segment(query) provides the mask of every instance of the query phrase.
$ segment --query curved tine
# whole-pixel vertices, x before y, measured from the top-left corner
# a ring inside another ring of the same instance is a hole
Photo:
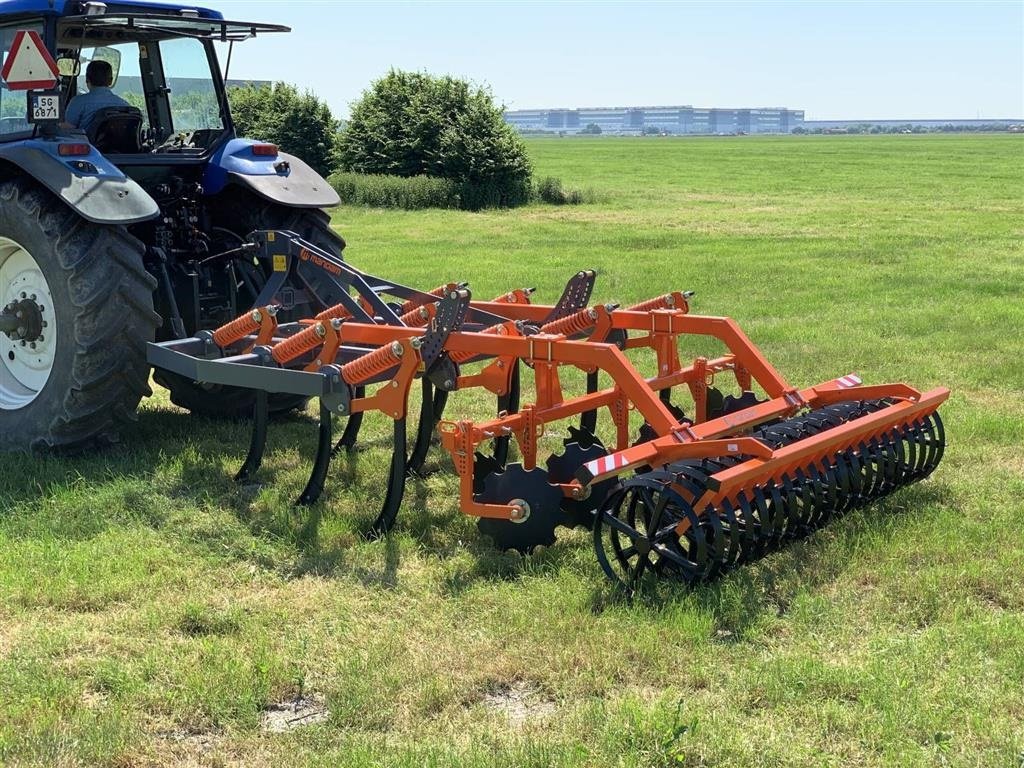
[[[787,529],[790,536],[794,538],[800,538],[806,535],[808,531],[802,513],[803,512],[797,492],[788,473],[783,473],[780,479],[780,483],[783,503],[786,510],[789,523]]]
[[[891,438],[895,456],[894,469],[894,480],[897,486],[902,486],[908,484],[911,479],[908,470],[907,459],[904,442],[905,442],[905,430],[901,427],[894,427],[891,433]]]
[[[693,469],[699,472],[699,468],[695,465],[700,461],[691,459],[669,465],[668,471],[672,473],[673,482],[679,491],[685,491],[686,495],[679,493],[689,505],[697,502],[706,489],[704,485],[693,480],[691,474],[686,470]]]
[[[929,465],[925,473],[925,477],[931,474],[938,465],[941,460],[944,453],[946,443],[945,432],[945,428],[939,413],[936,411],[928,415],[931,422],[931,433],[934,437],[930,442],[930,447],[934,448],[929,460]]]
[[[808,514],[812,527],[817,528],[826,524],[837,506],[835,497],[837,482],[832,472],[832,467],[828,457],[823,456],[810,459],[802,469],[804,475],[803,484],[806,501],[811,506]],[[815,414],[809,414],[803,418],[804,431],[811,437],[829,428],[828,420],[820,418]]]
[[[763,486],[757,485],[752,489],[753,504],[760,522],[761,527],[762,539],[759,543],[761,554],[766,553],[776,546],[783,531],[783,525],[781,520],[777,519],[778,511],[770,505],[764,493]]]
[[[422,384],[422,396],[419,420],[416,439],[412,452],[407,461],[407,470],[410,475],[420,475],[429,449],[436,422],[434,411],[434,387],[425,375],[421,380]]]
[[[892,492],[896,487],[893,481],[893,471],[892,467],[893,455],[887,434],[884,433],[876,438],[876,448],[880,462],[882,483],[878,493],[878,499]]]
[[[716,577],[722,570],[726,561],[726,557],[723,528],[717,512],[712,506],[708,505],[699,515],[701,526],[704,530],[704,537],[709,549],[709,556],[707,562],[707,569],[700,577],[710,580]]]
[[[838,483],[833,473],[832,466],[827,458],[822,457],[815,461],[808,464],[805,470],[810,479],[810,493],[814,507],[813,514],[815,525],[819,527],[826,525],[837,507],[837,500],[836,496]]]
[[[815,462],[810,462],[802,468],[805,477],[803,485],[807,502],[810,506],[809,515],[812,528],[819,528],[826,524],[831,513],[830,506],[832,501],[830,485],[832,481],[827,472],[822,470]]]
[[[841,515],[848,497],[848,492],[845,487],[847,481],[844,475],[841,454],[837,453],[831,457],[819,460],[818,468],[823,485],[821,491],[824,503],[822,517],[823,522],[827,523],[833,516]]]
[[[690,582],[698,580],[709,570],[708,557],[708,547],[698,515],[687,506],[685,517],[689,522],[689,528],[682,538],[686,538],[689,545],[685,550],[685,558],[689,564],[686,570],[685,581]],[[680,542],[675,545],[680,552],[684,551]]]
[[[798,466],[793,470],[792,483],[793,492],[799,503],[802,522],[807,533],[814,531],[817,527],[817,503],[813,483],[806,466]]]
[[[922,440],[923,434],[923,425],[921,419],[915,419],[905,432],[905,439],[907,443],[910,471],[910,475],[913,480],[921,479],[923,469],[925,456],[926,454]]]
[[[744,540],[741,552],[741,561],[751,561],[757,559],[763,553],[765,536],[763,529],[763,522],[759,517],[755,508],[750,502],[745,491],[741,490],[737,495],[735,504],[739,516],[743,523]]]
[[[832,473],[836,483],[834,490],[836,506],[833,514],[842,515],[849,509],[853,499],[853,494],[850,481],[850,467],[848,461],[848,452],[844,450],[836,453],[832,458]]]
[[[891,432],[896,456],[896,470],[897,481],[900,486],[909,484],[914,478],[912,473],[913,463],[913,452],[908,445],[911,426],[904,424],[893,427]]]
[[[743,544],[745,537],[745,532],[741,530],[741,522],[738,517],[736,509],[729,499],[725,499],[716,511],[728,534],[727,549],[725,557],[725,567],[729,569],[734,568],[742,562]]]
[[[267,436],[268,412],[268,393],[264,390],[256,390],[253,411],[253,423],[249,450],[242,466],[233,478],[237,482],[244,482],[250,480],[260,468],[264,453]]]
[[[620,546],[615,542],[616,528],[610,521],[616,519],[624,501],[625,493],[623,489],[619,488],[611,494],[602,507],[597,512],[593,532],[593,542],[596,556],[601,567],[608,577],[620,585],[625,586],[624,582],[616,571],[608,555],[603,539],[606,528],[612,549]]]
[[[388,481],[386,496],[379,514],[366,534],[368,538],[375,539],[389,532],[394,524],[404,496],[405,480],[407,469],[406,455],[407,447],[407,439],[406,418],[394,420],[393,442],[394,446]]]
[[[342,450],[351,451],[354,449],[363,418],[363,412],[358,412],[350,415],[348,419],[342,435],[338,442],[334,447],[332,451],[332,456],[337,454]],[[354,398],[361,398],[365,396],[365,387],[361,386],[356,386],[354,393]]]
[[[795,468],[793,472],[794,477],[793,482],[794,491],[799,500],[802,518],[806,529],[809,534],[818,528],[818,504],[815,486],[806,466]]]
[[[862,478],[860,461],[855,447],[849,447],[842,454],[846,469],[847,474],[846,476],[849,487],[848,498],[843,510],[844,513],[851,511],[861,504],[861,480]]]
[[[580,428],[593,434],[596,434],[596,426],[598,413],[596,409],[584,412],[581,416],[580,423]],[[586,394],[592,394],[598,391],[598,371],[586,374]]]
[[[935,456],[938,451],[938,443],[936,439],[935,424],[932,417],[937,417],[937,413],[926,415],[920,423],[917,437],[920,468],[916,479],[922,479],[928,476],[935,467]]]
[[[498,398],[498,412],[514,413],[518,411],[520,399],[520,368],[518,360],[513,364],[508,393]],[[510,435],[495,437],[493,443],[493,456],[498,465],[503,468],[507,462],[510,440]]]
[[[624,520],[620,517],[616,517],[622,525],[637,534],[635,538],[620,526],[610,523],[608,524],[619,533],[626,536],[630,542],[628,546],[623,547],[620,537],[613,535],[611,539],[612,547],[617,560],[628,575],[630,567],[629,562],[633,557],[640,555],[635,543],[646,536],[640,532],[636,523],[637,517],[637,507],[642,502],[646,504],[634,487],[627,490],[628,504],[628,510]]]
[[[764,486],[768,492],[776,528],[776,533],[773,544],[777,548],[781,546],[784,540],[795,538],[795,522],[790,518],[788,506],[785,502],[778,482],[770,481]]]
[[[882,463],[882,474],[884,481],[883,487],[880,492],[880,496],[886,495],[894,491],[898,486],[895,476],[895,453],[893,449],[890,433],[884,431],[878,438],[879,457]]]
[[[893,461],[894,457],[891,447],[889,435],[885,432],[876,438],[878,455],[881,469],[881,473],[882,483],[877,496],[880,498],[894,491],[897,486],[893,478]]]
[[[850,476],[846,461],[846,457],[843,452],[839,452],[828,460],[822,460],[820,466],[824,471],[821,478],[827,483],[827,507],[824,511],[824,520],[828,520],[834,516],[842,515],[850,502]]]
[[[434,424],[436,425],[442,418],[447,403],[449,392],[439,388],[435,388],[434,391],[432,407]]]
[[[694,510],[707,549],[707,557],[702,571],[695,576],[700,580],[710,580],[719,574],[726,560],[725,537],[721,521],[714,507],[707,505],[700,511]],[[681,462],[672,466],[674,470],[680,477],[677,482],[686,477],[696,488],[703,489],[707,486],[708,473],[705,460],[697,460],[693,464]],[[702,492],[697,494],[688,504],[694,504]]]
[[[622,576],[616,569],[616,565],[622,566],[617,556],[609,557],[608,550],[619,546],[615,537],[621,534],[608,522],[616,516],[609,510],[605,510],[598,513],[593,531],[595,554],[601,568],[607,576],[611,580],[620,588],[628,591],[628,587]],[[609,541],[608,548],[602,539],[607,534]]]
[[[315,503],[322,493],[332,454],[332,413],[321,400],[320,407],[320,418],[318,447],[313,467],[308,481],[297,503],[304,506]]]
[[[874,443],[872,439],[860,441],[859,448],[862,458],[863,474],[864,478],[862,484],[862,497],[865,504],[873,501],[877,496],[876,489],[879,483],[878,476],[879,472]]]

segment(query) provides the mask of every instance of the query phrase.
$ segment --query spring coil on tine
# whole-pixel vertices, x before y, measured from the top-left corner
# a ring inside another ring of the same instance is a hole
[[[642,302],[627,308],[627,311],[635,311],[639,312],[662,309],[676,309],[680,307],[680,303],[681,295],[674,293],[669,293]]]
[[[324,310],[315,316],[314,320],[321,321],[326,321],[334,319],[347,319],[352,317],[351,311],[342,304],[336,304]]]
[[[393,367],[400,359],[405,351],[401,342],[394,341],[362,356],[342,366],[342,379],[350,385],[362,384]]]
[[[828,456],[820,456],[773,479],[744,490],[699,514],[699,523],[676,540],[674,551],[677,564],[667,570],[685,582],[708,580],[729,569],[758,558],[784,545],[786,541],[804,536],[826,525],[832,518],[884,496],[931,473],[941,460],[945,441],[942,423],[937,412],[904,424],[893,425],[877,435]],[[889,406],[889,401],[865,401],[834,404],[779,424],[762,427],[754,432],[754,436],[775,448],[784,446]],[[667,469],[673,476],[673,487],[688,506],[675,512],[678,518],[690,514],[691,505],[703,494],[712,475],[743,460],[741,456],[688,460],[670,464]]]
[[[453,283],[449,283],[438,287],[426,292],[430,295],[439,298],[443,297],[448,293],[458,288],[457,284]],[[405,300],[402,305],[398,314],[403,315],[426,303],[418,298]]]
[[[570,336],[586,331],[594,327],[598,317],[598,311],[593,308],[585,308],[572,314],[541,326],[540,331],[547,334]]]
[[[213,333],[213,340],[218,347],[224,348],[259,330],[262,320],[262,310],[254,309],[249,312],[216,329]]]
[[[400,319],[403,324],[410,327],[421,327],[426,325],[436,314],[436,304],[425,304],[414,308],[403,314]]]
[[[271,350],[271,355],[276,362],[283,365],[299,357],[305,353],[320,346],[326,336],[326,327],[321,321],[309,326],[287,339],[273,346]]]

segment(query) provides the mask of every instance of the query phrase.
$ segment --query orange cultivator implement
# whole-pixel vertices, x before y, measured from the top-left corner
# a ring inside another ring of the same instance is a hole
[[[669,293],[628,308],[589,302],[596,275],[577,272],[555,305],[533,304],[532,290],[514,290],[491,301],[473,301],[464,283],[423,291],[371,276],[287,232],[256,232],[250,237],[253,254],[272,263],[275,271],[253,311],[212,332],[150,346],[150,363],[198,381],[256,390],[252,442],[238,478],[251,478],[259,469],[267,435],[267,394],[284,393],[320,398],[319,450],[300,504],[316,501],[323,489],[333,454],[356,443],[363,413],[378,412],[394,421],[394,451],[383,505],[368,533],[384,533],[396,522],[407,474],[420,472],[436,432],[459,477],[461,507],[500,548],[525,552],[554,543],[558,526],[592,528],[599,563],[610,576],[632,587],[648,573],[696,583],[820,527],[833,517],[930,474],[941,459],[945,439],[937,408],[950,394],[943,388],[923,393],[903,384],[865,386],[852,374],[801,390],[789,385],[730,318],[689,315],[689,293]],[[497,398],[497,415],[484,421],[443,417],[449,392],[483,388]],[[682,362],[680,340],[696,335],[718,339],[726,353]],[[415,440],[409,451],[406,422],[409,394],[418,378],[423,391]],[[569,422],[562,449],[540,464],[540,438],[561,422]],[[725,373],[735,379],[740,395],[724,396],[712,383]],[[584,391],[566,392],[566,370],[584,372]],[[654,361],[653,375],[644,375],[633,360],[640,355]],[[530,372],[532,402],[522,403],[523,371]],[[598,438],[600,413],[607,413],[609,446]],[[333,443],[334,417],[348,418],[342,438]],[[689,417],[679,406],[680,393],[693,404]],[[508,461],[513,440],[520,460]],[[757,399],[754,384],[767,396]]]

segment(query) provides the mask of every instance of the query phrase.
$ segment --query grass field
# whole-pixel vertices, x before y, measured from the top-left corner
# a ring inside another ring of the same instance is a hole
[[[349,241],[348,258],[360,267],[417,285],[468,279],[478,297],[529,284],[552,301],[570,273],[586,266],[600,271],[596,298],[627,302],[671,289],[695,289],[694,312],[733,315],[791,382],[804,386],[855,370],[868,382],[905,380],[922,389],[949,386],[947,459],[931,479],[840,520],[806,540],[699,590],[666,585],[628,604],[607,588],[586,535],[577,531],[532,558],[495,554],[456,507],[456,483],[446,470],[411,482],[396,532],[385,541],[365,542],[359,534],[379,500],[389,432],[382,421],[365,430],[367,449],[337,463],[323,501],[311,509],[294,509],[316,441],[311,414],[274,428],[261,485],[238,489],[230,479],[247,448],[247,427],[188,417],[157,391],[121,448],[77,459],[41,458],[0,472],[0,765],[490,766],[1018,766],[1024,756],[1024,140],[1012,136],[789,137],[785,138],[531,140],[537,172],[596,190],[597,204],[482,213],[340,209],[333,220]],[[280,734],[260,728],[264,708],[301,696],[326,709],[326,718]],[[470,398],[465,409],[485,413],[489,403]],[[450,466],[438,449],[427,465]]]

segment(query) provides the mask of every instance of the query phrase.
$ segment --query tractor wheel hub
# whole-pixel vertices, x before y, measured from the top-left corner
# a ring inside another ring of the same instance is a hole
[[[9,338],[17,342],[37,342],[43,336],[43,321],[41,305],[36,302],[34,298],[25,298],[9,304],[0,313],[0,331],[5,332]]]
[[[16,410],[32,402],[48,381],[53,366],[57,343],[55,314],[49,286],[37,262],[28,251],[15,241],[0,236],[0,410]]]

